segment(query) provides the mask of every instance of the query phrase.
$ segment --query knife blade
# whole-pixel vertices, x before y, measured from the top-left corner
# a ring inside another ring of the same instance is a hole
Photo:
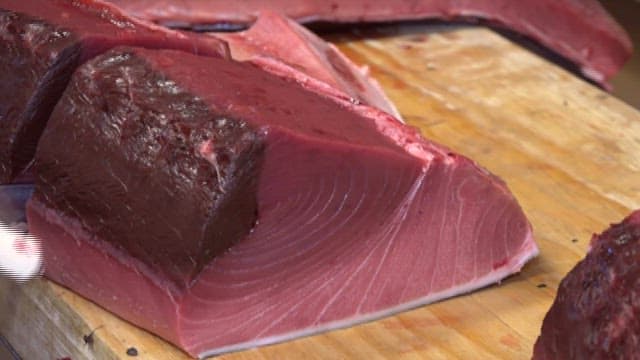
[[[41,274],[43,270],[43,259],[42,248],[40,240],[28,232],[25,211],[27,202],[33,192],[33,184],[19,184],[17,185],[0,185],[0,275],[11,279],[19,283],[25,282]]]

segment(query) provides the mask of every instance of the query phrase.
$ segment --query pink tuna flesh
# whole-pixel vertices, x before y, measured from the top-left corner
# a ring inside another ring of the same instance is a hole
[[[376,80],[370,77],[366,67],[360,68],[353,63],[338,49],[333,45],[326,42],[305,28],[277,13],[264,10],[249,30],[236,33],[216,33],[215,36],[226,41],[229,46],[234,59],[242,61],[252,61],[259,66],[264,62],[264,57],[269,57],[283,62],[293,68],[290,73],[295,74],[297,70],[303,74],[324,82],[330,86],[345,93],[355,101],[378,108],[401,120],[401,115],[385,94],[383,90]],[[272,67],[264,66],[267,71]]]

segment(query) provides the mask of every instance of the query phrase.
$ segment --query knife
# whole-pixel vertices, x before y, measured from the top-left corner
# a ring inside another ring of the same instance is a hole
[[[23,283],[41,274],[43,270],[43,258],[41,242],[38,238],[28,232],[25,213],[26,203],[33,193],[33,184],[18,184],[16,185],[0,185],[0,276],[7,277],[19,283]]]

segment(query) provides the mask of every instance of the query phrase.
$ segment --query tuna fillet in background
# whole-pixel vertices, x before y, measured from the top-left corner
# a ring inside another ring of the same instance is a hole
[[[10,182],[24,170],[31,161],[40,135],[54,106],[64,90],[71,74],[79,64],[117,45],[131,45],[179,49],[204,55],[227,56],[226,44],[212,37],[187,35],[133,19],[123,14],[112,5],[99,2],[83,0],[0,0],[0,81],[3,85],[0,91],[0,184]]]
[[[44,240],[46,276],[138,325],[168,340],[193,355],[205,356],[268,344],[363,322],[483,287],[518,271],[538,251],[523,212],[503,182],[470,160],[427,140],[383,111],[324,94],[324,83],[311,80],[301,84],[264,71],[252,65],[170,51],[117,48],[79,67],[50,120],[36,153],[36,189],[27,211],[30,231]]]
[[[606,359],[637,359],[640,346],[640,258],[640,209],[618,224],[613,225],[603,233],[592,238],[591,248],[585,259],[578,263],[561,282],[556,298],[543,323],[540,335],[535,345],[533,358],[537,360]]]
[[[215,36],[225,40],[228,44],[234,59],[242,61],[252,61],[259,66],[268,71],[273,68],[274,59],[284,62],[285,64],[298,70],[304,75],[313,77],[342,92],[351,97],[355,101],[378,108],[401,120],[401,115],[393,104],[387,97],[379,84],[369,76],[367,68],[359,68],[344,55],[333,45],[328,43],[297,23],[274,12],[263,11],[249,30],[236,33],[216,33]],[[276,65],[279,70],[285,67]]]
[[[617,73],[631,55],[632,45],[628,36],[597,0],[414,0],[394,0],[390,1],[362,0],[329,1],[321,0],[252,0],[236,1],[214,0],[109,0],[135,16],[161,23],[176,26],[190,26],[200,24],[245,24],[253,22],[263,10],[282,11],[290,17],[303,22],[321,21],[338,22],[374,22],[438,18],[446,20],[455,19],[485,19],[520,33],[542,44],[578,65],[586,76],[606,87],[610,78]]]

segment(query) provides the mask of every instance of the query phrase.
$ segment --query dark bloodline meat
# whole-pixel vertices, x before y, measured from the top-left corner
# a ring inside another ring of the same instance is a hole
[[[633,213],[622,222],[614,225],[601,234],[593,237],[590,250],[585,259],[578,263],[562,281],[556,298],[543,323],[540,336],[535,345],[533,358],[537,360],[606,359],[637,359],[640,346],[640,210]]]
[[[399,0],[384,1],[372,0],[352,0],[336,1],[314,0],[249,0],[237,1],[215,0],[110,0],[128,12],[138,17],[162,23],[183,26],[218,23],[245,24],[253,22],[261,10],[280,11],[302,22],[319,21],[342,22],[367,22],[436,18],[447,20],[454,19],[485,19],[525,35],[539,42],[578,65],[586,76],[606,86],[608,81],[631,56],[632,45],[628,36],[597,0]]]
[[[0,81],[3,85],[0,91],[0,183],[11,182],[31,161],[40,135],[52,110],[65,87],[71,74],[80,63],[117,45],[134,45],[155,48],[171,48],[212,56],[227,56],[226,44],[213,37],[187,35],[142,22],[126,16],[110,4],[84,0],[0,0]]]
[[[384,112],[331,95],[318,88],[327,85],[311,79],[303,84],[271,74],[252,65],[170,51],[119,47],[79,67],[51,118],[36,154],[36,192],[27,209],[30,231],[44,239],[46,275],[128,320],[159,335],[192,354],[203,356],[258,346],[358,323],[473,290],[496,282],[513,273],[538,252],[527,219],[503,182],[471,161],[425,139]]]

